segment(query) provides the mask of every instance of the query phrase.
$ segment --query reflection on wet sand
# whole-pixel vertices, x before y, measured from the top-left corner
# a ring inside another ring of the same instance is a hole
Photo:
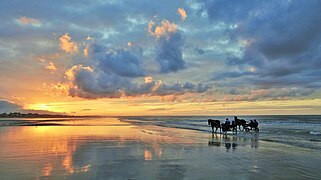
[[[231,135],[211,134],[203,132],[149,125],[134,125],[122,122],[115,119],[98,119],[64,122],[64,126],[30,126],[0,127],[0,171],[1,179],[107,179],[214,179],[254,179],[258,177],[263,177],[268,173],[272,174],[277,179],[291,179],[296,178],[303,179],[320,175],[318,167],[321,158],[319,154],[310,155],[311,151],[304,154],[305,150],[263,141],[259,141],[257,136],[249,134],[247,138]]]
[[[48,163],[45,165],[44,166],[42,170],[42,175],[45,176],[50,176],[51,174],[52,169],[52,165],[49,163]]]
[[[170,130],[165,133],[158,131],[153,131],[152,127],[147,131],[143,131],[136,127],[126,123],[126,124],[113,118],[110,124],[106,123],[102,126],[39,126],[17,127],[6,127],[5,131],[0,131],[0,143],[7,145],[0,150],[0,158],[3,163],[15,165],[18,159],[21,165],[28,168],[22,171],[21,178],[28,174],[33,174],[30,172],[36,172],[36,177],[47,177],[52,176],[56,177],[82,173],[89,173],[92,169],[92,163],[97,164],[116,161],[123,156],[141,157],[142,161],[150,161],[156,158],[161,159],[163,151],[161,143],[169,144],[176,143],[192,143],[192,140],[179,138],[171,135],[171,133],[178,133]],[[19,168],[18,166],[12,169],[7,169],[13,177],[18,178],[20,176],[14,176]],[[132,144],[138,148],[126,148]],[[89,122],[96,125],[101,122]],[[125,153],[121,153],[123,149],[128,149]],[[101,157],[104,153],[106,157]],[[120,122],[123,126],[116,123]],[[71,123],[75,123],[73,120]]]
[[[208,141],[208,146],[223,147],[225,147],[228,152],[232,147],[233,152],[239,145],[243,146],[247,146],[250,145],[252,149],[253,148],[258,148],[258,139],[257,135],[253,137],[247,139],[245,138],[240,138],[236,136],[229,136],[222,134],[212,134],[212,137],[210,141]],[[248,142],[249,141],[251,142]]]

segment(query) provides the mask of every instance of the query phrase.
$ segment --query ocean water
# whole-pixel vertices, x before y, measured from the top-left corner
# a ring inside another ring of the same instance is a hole
[[[239,119],[245,119],[249,124],[250,120],[256,119],[259,123],[259,127],[260,131],[257,133],[252,131],[250,132],[244,132],[242,129],[238,131],[238,134],[233,134],[234,137],[251,138],[254,136],[259,140],[265,141],[276,142],[295,146],[300,147],[321,150],[321,115],[297,115],[293,116],[289,115],[276,115],[274,116],[238,116]],[[226,118],[233,119],[235,117],[223,116],[195,116],[189,117],[185,116],[179,117],[172,117],[127,117],[122,119],[123,121],[143,125],[149,124],[166,127],[175,128],[187,129],[197,131],[201,133],[207,133],[211,132],[211,127],[207,123],[207,119],[215,119],[220,120],[222,124]],[[228,132],[229,134],[232,132]]]
[[[0,179],[259,179],[321,179],[321,169],[320,165],[321,159],[321,116],[271,116],[239,117],[247,120],[255,118],[259,121],[260,132],[247,132],[241,131],[236,134],[230,132],[226,135],[218,133],[211,134],[211,128],[207,124],[207,118],[218,119],[222,122],[226,117],[186,116],[184,117],[120,117],[45,119],[0,119]]]

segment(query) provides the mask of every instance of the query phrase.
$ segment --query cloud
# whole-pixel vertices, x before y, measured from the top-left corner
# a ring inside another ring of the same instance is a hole
[[[151,35],[157,38],[156,57],[156,62],[158,62],[160,66],[160,73],[165,73],[176,72],[178,71],[186,68],[186,63],[183,59],[183,56],[182,49],[185,43],[185,39],[180,30],[179,32],[177,25],[173,23],[171,23],[167,20],[163,20],[160,25],[155,27],[153,31],[153,27],[156,25],[155,24],[152,20],[151,22],[150,20],[148,30]]]
[[[66,33],[59,37],[59,41],[60,45],[59,45],[62,50],[68,53],[72,53],[70,54],[76,53],[80,50],[79,49],[77,45],[74,41],[72,41],[71,37]]]
[[[152,21],[152,19],[149,23],[148,28],[149,35],[150,34],[155,37],[159,39],[160,37],[169,36],[169,35],[177,32],[178,30],[178,26],[174,23],[170,23],[167,19],[163,20],[159,26],[155,26],[155,22]]]
[[[14,112],[21,109],[22,107],[14,103],[4,100],[0,100],[0,111],[1,111],[0,113],[5,113]]]
[[[80,97],[89,99],[102,98],[108,97],[109,98],[118,98],[128,96],[157,96],[178,95],[186,93],[202,93],[206,91],[210,88],[209,86],[201,83],[195,85],[191,83],[185,83],[164,84],[160,81],[152,81],[152,77],[147,77],[148,81],[142,82],[135,82],[134,79],[128,77],[120,76],[114,73],[107,73],[98,68],[94,70],[88,67],[83,67],[82,65],[78,65],[68,70],[66,74],[70,78],[69,95],[76,97]]]
[[[48,114],[66,114],[64,113],[60,113],[54,112],[43,110],[39,110],[25,109],[20,105],[13,102],[12,102],[5,100],[0,100],[0,113],[9,113],[14,112],[27,113],[31,113]]]
[[[88,57],[89,55],[89,45],[87,45],[83,51],[84,55],[84,56]]]
[[[153,109],[149,109],[149,111],[169,111],[175,109],[173,108],[151,108]]]
[[[218,80],[232,81],[238,76],[239,83],[246,84],[260,88],[306,88],[308,92],[314,92],[309,90],[311,87],[320,88],[321,84],[318,79],[321,75],[321,65],[320,61],[321,55],[321,2],[313,0],[308,2],[296,1],[271,1],[267,2],[261,1],[230,1],[215,0],[203,2],[204,9],[212,23],[224,22],[228,27],[225,32],[229,34],[231,42],[237,42],[241,47],[241,54],[230,54],[226,59],[226,64],[233,72],[216,74]],[[255,72],[248,72],[249,67],[255,68]]]
[[[57,69],[54,63],[52,62],[50,62],[49,65],[46,66],[46,70],[47,69],[51,71],[53,71],[57,70]]]
[[[113,73],[123,77],[141,77],[146,75],[145,71],[139,58],[141,56],[141,52],[139,51],[135,51],[135,53],[132,49],[131,51],[124,49],[118,49],[114,50],[110,50],[107,52],[100,58],[99,59],[98,63],[99,63],[98,67],[104,72],[108,74],[112,74]]]
[[[30,25],[37,26],[41,25],[41,24],[40,20],[32,18],[29,18],[25,16],[20,17],[19,19],[17,19],[20,24],[23,25]]]
[[[187,17],[187,15],[186,11],[182,8],[178,8],[177,11],[177,12],[181,17],[182,20],[185,21]]]
[[[101,43],[95,42],[88,46],[88,56],[90,59],[89,66],[81,65],[83,64],[76,65],[67,70],[65,74],[69,82],[68,84],[69,94],[74,97],[79,97],[91,99],[94,98],[118,98],[128,96],[157,96],[178,95],[186,93],[202,93],[208,90],[209,86],[201,83],[195,84],[189,82],[184,84],[183,83],[165,84],[158,80],[154,81],[152,76],[147,76],[147,69],[143,67],[145,66],[141,59],[143,58],[142,50],[136,47],[120,48],[113,49],[105,46]]]
[[[272,88],[268,89],[256,89],[244,92],[240,91],[241,92],[235,92],[233,93],[237,95],[225,96],[224,100],[227,101],[250,101],[263,100],[261,99],[268,100],[284,100],[286,99],[299,98],[310,94],[314,91],[310,89],[298,88]]]
[[[185,41],[185,40],[181,33],[176,33],[168,36],[168,38],[163,37],[158,40],[158,45],[156,51],[157,54],[156,59],[160,66],[160,72],[163,73],[178,72],[176,71],[182,70],[186,68],[186,63],[183,58],[182,48],[183,48]]]

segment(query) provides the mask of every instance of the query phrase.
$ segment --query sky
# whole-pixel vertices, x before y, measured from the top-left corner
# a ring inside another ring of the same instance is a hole
[[[58,0],[54,1],[44,0],[7,0],[0,3],[0,112],[17,112],[61,113],[72,115],[100,115],[121,116],[144,115],[236,115],[321,114],[321,0],[272,0],[268,1],[252,0],[164,0],[160,1],[146,0],[76,0]]]

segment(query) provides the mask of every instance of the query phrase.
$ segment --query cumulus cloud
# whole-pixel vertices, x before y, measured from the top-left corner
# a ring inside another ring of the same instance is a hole
[[[151,20],[149,23],[148,30],[148,31],[151,35],[157,37],[155,38],[165,37],[169,36],[169,35],[177,32],[178,31],[178,27],[175,23],[171,23],[167,20],[163,20],[160,25],[156,26],[155,27],[155,22]]]
[[[210,88],[207,85],[200,83],[197,84],[192,87],[187,87],[180,83],[168,84],[164,84],[160,81],[153,81],[142,83],[136,83],[131,79],[127,77],[122,77],[115,74],[106,74],[100,71],[89,71],[83,68],[76,68],[73,76],[74,78],[69,89],[69,95],[79,97],[90,99],[99,98],[118,98],[128,96],[159,96],[176,95],[180,95],[186,93],[201,93],[206,91]]]
[[[222,22],[226,23],[230,27],[234,27],[226,30],[230,37],[232,42],[238,42],[242,46],[241,55],[237,55],[230,54],[226,61],[226,65],[236,71],[227,73],[219,73],[215,75],[223,80],[239,77],[238,81],[242,81],[246,84],[267,88],[298,88],[305,87],[310,94],[309,88],[313,87],[320,88],[321,84],[318,78],[321,74],[321,65],[320,61],[321,57],[321,2],[316,0],[304,2],[295,0],[293,1],[271,1],[267,2],[261,1],[235,1],[212,0],[204,2],[204,9],[207,13],[209,18],[213,23]],[[249,72],[251,66],[255,71]]]
[[[163,73],[176,72],[178,71],[186,68],[186,63],[183,58],[182,48],[183,48],[185,41],[185,40],[181,33],[174,33],[176,34],[172,34],[167,38],[160,38],[158,41],[158,45],[156,51],[157,54],[156,59],[160,66],[160,72]]]
[[[77,53],[79,50],[78,46],[73,40],[72,42],[72,38],[66,33],[59,37],[59,41],[60,45],[59,45],[62,50],[68,53],[72,53],[70,54]]]
[[[105,47],[103,44],[97,43],[93,43],[88,46],[88,57],[91,59],[90,66],[85,66],[80,64],[72,67],[66,71],[66,77],[69,81],[69,95],[86,98],[101,98],[105,97],[112,98],[117,98],[127,96],[156,96],[177,95],[187,93],[201,93],[208,90],[209,86],[201,83],[195,84],[189,83],[181,84],[183,83],[165,84],[158,80],[154,81],[152,76],[146,76],[147,69],[145,69],[142,60],[142,50],[139,48],[129,47],[128,49],[122,48],[118,48],[114,49]]]
[[[70,80],[75,80],[75,75],[77,71],[83,70],[93,72],[93,69],[92,68],[88,66],[84,67],[83,65],[75,65],[69,69],[65,72],[66,78]]]
[[[177,72],[178,71],[186,68],[186,63],[183,59],[183,56],[182,49],[185,43],[185,39],[181,31],[179,31],[176,24],[172,23],[171,23],[167,20],[163,20],[159,26],[157,26],[153,29],[155,25],[154,21],[150,21],[149,26],[149,33],[153,36],[157,38],[156,57],[156,61],[159,63],[160,67],[160,72],[163,73]]]
[[[177,11],[177,12],[181,17],[182,20],[185,21],[187,17],[187,15],[186,11],[182,8],[178,8]]]
[[[98,61],[99,65],[98,67],[104,72],[108,74],[112,74],[113,73],[120,76],[125,77],[141,77],[145,75],[146,74],[141,61],[139,58],[141,56],[141,52],[135,52],[124,49],[117,49],[115,50],[110,50],[103,55]]]

